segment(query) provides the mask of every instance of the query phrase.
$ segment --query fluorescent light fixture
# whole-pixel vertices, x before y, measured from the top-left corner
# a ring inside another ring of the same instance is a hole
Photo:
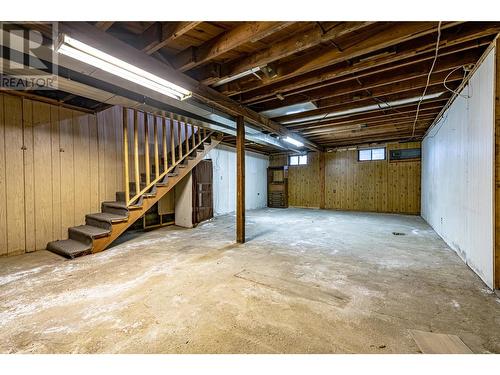
[[[259,113],[265,116],[271,118],[298,113],[311,110],[317,109],[317,107],[314,103],[310,102],[303,102],[305,103],[300,103],[281,107],[261,112]]]
[[[191,92],[166,80],[137,67],[103,52],[84,43],[74,39],[63,33],[62,36],[56,48],[56,52],[60,53],[83,62],[120,77],[178,100],[183,100],[192,96]]]
[[[215,87],[220,86],[224,84],[241,78],[252,74],[256,74],[260,69],[260,67],[256,67],[240,73],[239,73],[229,77],[223,79],[213,84],[212,87]]]
[[[287,136],[283,138],[284,141],[298,147],[303,147],[304,145],[303,143],[288,136]]]
[[[413,103],[419,101],[421,97],[420,96],[388,102],[381,102],[378,104],[370,105],[357,108],[350,109],[342,111],[332,112],[326,115],[319,115],[306,117],[288,121],[282,122],[280,123],[284,124],[289,124],[298,123],[306,121],[312,121],[316,120],[323,119],[345,115],[352,114],[360,113],[376,109],[389,108],[395,106]],[[440,93],[431,94],[424,96],[422,100],[434,99],[442,95],[444,92],[438,92]]]

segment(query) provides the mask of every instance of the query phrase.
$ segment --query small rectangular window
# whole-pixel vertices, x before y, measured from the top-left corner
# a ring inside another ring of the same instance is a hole
[[[293,166],[302,165],[307,165],[307,154],[303,155],[298,155],[290,156],[289,163],[289,165]]]
[[[385,148],[374,148],[370,149],[366,149],[358,150],[358,161],[364,161],[381,160],[385,160]]]

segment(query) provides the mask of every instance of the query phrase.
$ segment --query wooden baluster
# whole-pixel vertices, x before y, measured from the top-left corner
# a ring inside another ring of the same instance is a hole
[[[192,143],[192,149],[195,149],[196,147],[195,129],[195,128],[194,124],[191,124],[191,129],[192,135],[191,133]]]
[[[139,162],[139,152],[138,129],[138,111],[134,109],[134,164],[135,186],[135,194],[138,194],[140,191],[140,185]]]
[[[205,139],[207,135],[207,133],[206,135],[207,131],[206,128],[203,128],[203,138]]]
[[[198,132],[197,130],[198,140],[198,144],[201,144],[202,139],[201,134],[201,128],[202,127],[198,126]]]
[[[144,117],[145,139],[145,163],[146,181],[146,185],[150,185],[150,164],[149,143],[149,118],[148,114],[144,111]]]
[[[125,201],[127,205],[130,198],[129,175],[129,165],[128,160],[129,162],[128,149],[128,110],[125,108],[123,108],[123,154],[124,176],[124,183]]]
[[[181,160],[183,156],[182,144],[181,129],[181,123],[179,119],[177,121],[177,125],[178,135],[177,133],[178,139],[179,156],[179,160]]]
[[[166,133],[167,129],[166,125],[166,121],[165,117],[162,117],[162,142],[163,156],[164,170],[165,172],[168,168],[167,145],[167,135]]]
[[[171,154],[171,158],[172,166],[175,165],[176,160],[175,147],[175,138],[174,125],[173,114],[171,114],[170,117],[170,136]]]
[[[155,179],[159,177],[160,173],[159,158],[159,154],[158,135],[158,131],[157,120],[159,119],[155,116],[153,117],[154,121],[154,144],[155,172]]]
[[[188,126],[187,120],[184,117],[184,133],[185,137],[186,155],[190,154],[189,153],[190,148],[189,145]]]

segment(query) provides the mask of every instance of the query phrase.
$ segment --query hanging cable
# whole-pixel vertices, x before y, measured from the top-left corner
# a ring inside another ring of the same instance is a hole
[[[417,108],[415,118],[412,129],[412,134],[411,138],[413,138],[415,134],[416,126],[416,125],[418,118],[420,107],[421,104],[428,88],[430,82],[430,78],[437,60],[438,56],[439,46],[441,35],[441,21],[439,21],[437,30],[438,34],[436,44],[435,55],[429,72],[427,78],[426,86],[425,87],[422,95],[417,105]]]
[[[465,66],[460,66],[452,70],[445,78],[443,82],[445,88],[449,91],[456,95],[466,99],[468,99],[471,97],[468,95],[463,95],[460,93],[448,87],[446,84],[447,79],[456,71],[459,69],[463,68],[464,70],[464,74],[462,80],[462,81],[466,78],[467,72],[466,66],[464,65]]]

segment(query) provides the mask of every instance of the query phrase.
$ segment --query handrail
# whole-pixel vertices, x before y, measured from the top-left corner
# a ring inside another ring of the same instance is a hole
[[[209,131],[197,121],[193,121],[187,118],[170,113],[166,115],[160,115],[146,112],[135,109],[123,107],[123,142],[125,201],[128,206],[132,205],[144,194],[194,152],[199,146],[213,135],[214,131]],[[144,129],[140,131],[144,136],[144,146],[145,180],[146,186],[141,190],[141,177],[139,165],[144,161],[139,162],[139,113],[143,114]],[[129,110],[133,115],[133,137],[132,141],[133,159],[133,172],[134,182],[130,181],[129,170]],[[154,141],[153,145],[154,171],[151,170],[150,148],[150,129],[151,121],[150,116],[152,116]],[[135,195],[130,198],[130,185],[135,182]],[[159,129],[161,127],[161,142],[162,158],[160,158]],[[167,142],[167,134],[168,130],[170,135],[170,142]],[[164,167],[160,169],[160,159]],[[153,172],[155,180],[151,181]],[[169,164],[169,153],[171,159]]]
[[[214,133],[215,132],[209,132],[207,136],[201,140],[203,141],[198,143],[197,143],[195,148],[194,148],[184,155],[182,159],[173,164],[167,169],[157,178],[144,188],[137,194],[131,198],[130,199],[127,204],[127,206],[129,206],[138,199],[141,195],[145,194],[149,190],[157,183],[160,181],[169,173],[179,164],[192,153],[196,150],[196,148],[206,140],[210,138]]]

